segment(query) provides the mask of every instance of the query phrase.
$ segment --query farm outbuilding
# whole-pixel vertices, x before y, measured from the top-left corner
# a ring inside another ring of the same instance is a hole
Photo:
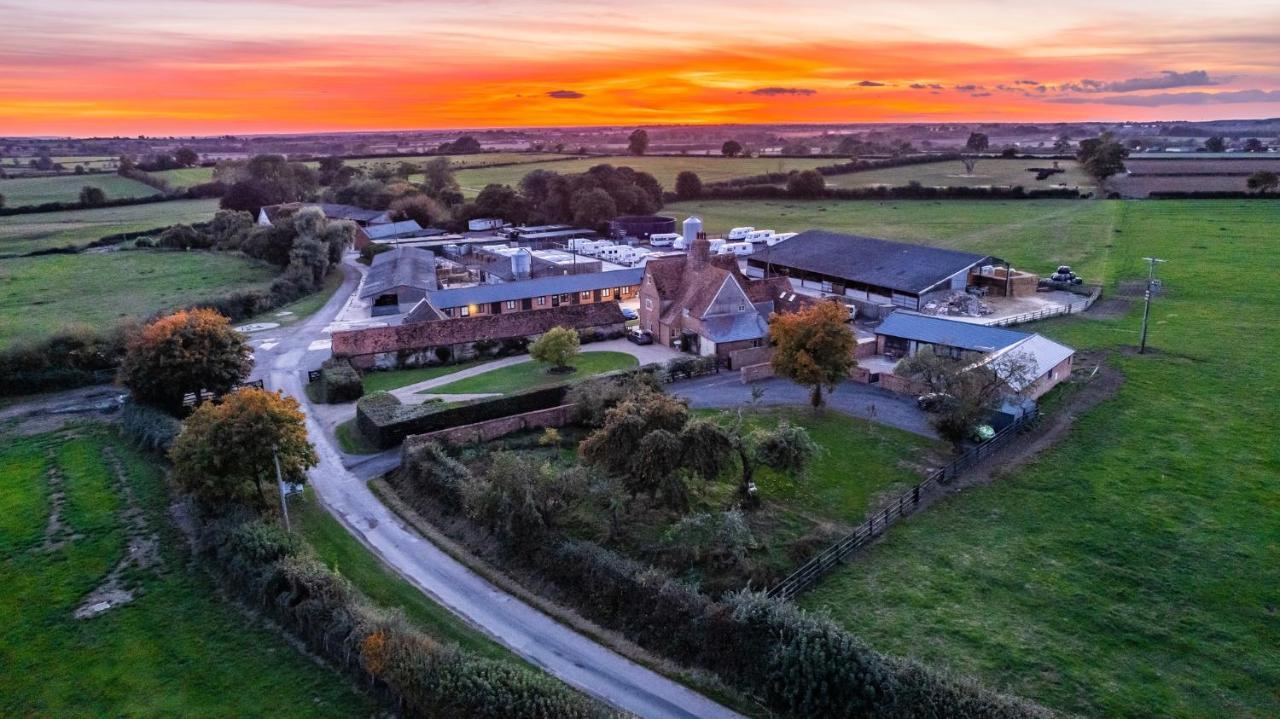
[[[411,247],[398,247],[393,250],[376,255],[359,291],[360,299],[372,301],[371,313],[375,316],[398,314],[408,310],[425,297],[427,292],[438,287],[435,256],[428,250]]]

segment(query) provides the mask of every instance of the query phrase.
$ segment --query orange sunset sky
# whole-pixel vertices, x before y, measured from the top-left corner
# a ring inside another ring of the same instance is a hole
[[[1134,2],[938,1],[785,3],[754,0],[661,2],[357,0],[46,0],[0,1],[0,135],[114,135],[661,123],[1125,120],[1280,116],[1280,2],[1259,0]]]

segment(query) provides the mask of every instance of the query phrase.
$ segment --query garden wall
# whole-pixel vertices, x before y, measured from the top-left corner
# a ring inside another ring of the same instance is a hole
[[[439,403],[426,403],[418,405],[404,405],[394,396],[384,392],[368,395],[358,400],[356,419],[360,432],[377,447],[384,449],[394,447],[410,435],[424,434],[557,407],[563,404],[569,385],[563,384],[493,398],[479,399],[444,407]]]
[[[567,404],[541,410],[537,410],[413,436],[414,441],[434,441],[443,444],[463,444],[485,442],[520,431],[550,427],[560,427],[568,424],[574,404]]]

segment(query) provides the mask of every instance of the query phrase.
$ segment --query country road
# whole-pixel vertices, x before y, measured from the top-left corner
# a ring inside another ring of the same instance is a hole
[[[569,628],[496,587],[416,533],[383,505],[366,485],[367,471],[357,474],[343,466],[342,455],[317,420],[304,391],[305,371],[317,367],[329,355],[327,333],[358,284],[361,274],[354,265],[344,264],[345,282],[325,306],[312,317],[293,326],[277,328],[253,335],[256,352],[256,377],[262,378],[269,389],[279,389],[299,400],[307,413],[308,428],[320,459],[308,478],[322,504],[377,556],[429,596],[522,657],[574,687],[627,713],[654,719],[739,717],[736,713],[674,681],[629,660]],[[377,466],[382,471],[395,466],[385,458]]]

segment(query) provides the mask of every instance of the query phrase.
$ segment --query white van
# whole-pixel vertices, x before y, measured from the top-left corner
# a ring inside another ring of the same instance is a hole
[[[672,246],[675,250],[687,250],[688,248],[685,238],[681,235],[676,238]]]
[[[649,240],[649,244],[654,247],[668,247],[673,245],[677,240],[682,239],[682,235],[675,233],[659,233],[650,235]]]
[[[791,232],[786,233],[782,233],[774,235],[766,240],[766,246],[773,246],[797,235],[799,233]]]
[[[737,242],[735,243],[729,243],[722,246],[719,251],[720,254],[732,254],[736,256],[744,256],[751,255],[755,249],[751,242]]]
[[[754,231],[755,227],[738,227],[732,229],[728,234],[728,239],[732,241],[741,241],[746,239],[747,235]]]
[[[771,230],[765,229],[767,230],[756,230],[748,233],[744,240],[753,243],[763,243],[774,236],[774,232]]]

